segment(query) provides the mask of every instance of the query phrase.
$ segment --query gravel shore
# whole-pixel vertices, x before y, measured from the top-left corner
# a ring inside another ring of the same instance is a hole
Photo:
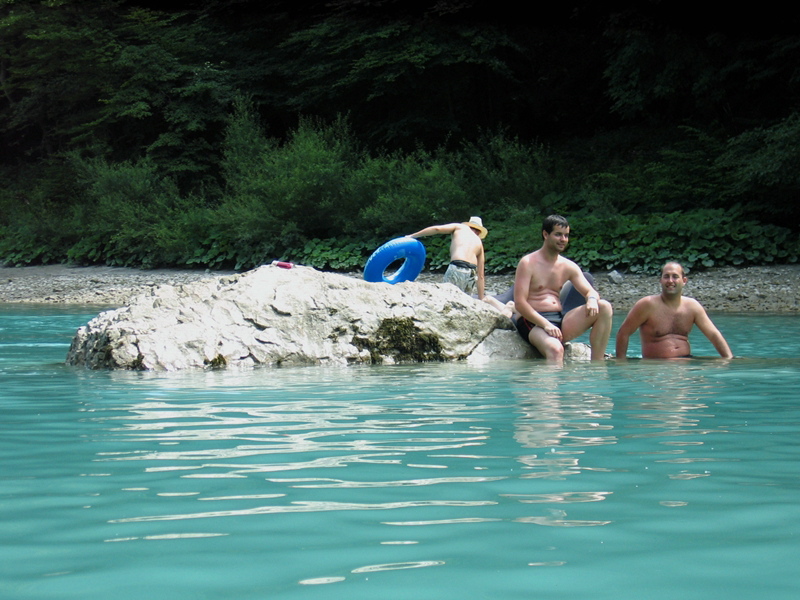
[[[113,267],[76,267],[64,265],[50,265],[31,267],[0,267],[0,302],[11,303],[84,304],[114,307],[124,305],[133,297],[155,286],[166,284],[182,284],[233,273],[231,271],[143,270]],[[729,267],[690,274],[685,294],[696,298],[711,312],[742,312],[799,313],[800,309],[800,265],[773,266],[738,268]],[[607,273],[593,273],[598,291],[613,304],[617,312],[627,311],[639,297],[659,292],[657,276],[625,274],[621,283],[613,283]],[[513,282],[513,274],[487,276],[487,293],[498,294],[506,290]],[[441,282],[441,274],[422,273],[418,281]],[[360,277],[359,273],[350,273],[355,277]]]

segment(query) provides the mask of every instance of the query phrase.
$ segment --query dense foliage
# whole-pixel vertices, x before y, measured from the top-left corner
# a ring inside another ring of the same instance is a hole
[[[800,183],[800,41],[793,12],[780,23],[789,34],[765,33],[758,21],[681,22],[665,3],[572,3],[538,10],[535,20],[504,18],[495,4],[479,0],[288,2],[209,0],[176,4],[169,10],[147,1],[0,0],[0,261],[10,264],[51,263],[248,268],[280,257],[325,269],[356,270],[383,241],[434,223],[460,221],[479,213],[492,231],[486,242],[489,272],[511,271],[521,255],[539,246],[541,217],[557,211],[570,217],[574,233],[569,255],[587,269],[653,270],[669,257],[692,267],[797,262]],[[430,269],[447,263],[447,239],[427,238]]]

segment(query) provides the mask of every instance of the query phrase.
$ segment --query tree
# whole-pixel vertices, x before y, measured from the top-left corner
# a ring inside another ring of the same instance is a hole
[[[478,27],[455,24],[448,26],[434,20],[415,22],[405,19],[378,22],[368,19],[347,19],[332,17],[290,35],[279,47],[269,71],[285,83],[284,95],[272,94],[272,100],[300,113],[333,116],[331,111],[349,112],[355,127],[377,144],[404,144],[412,146],[420,142],[436,145],[452,134],[459,136],[474,132],[497,121],[503,91],[515,78],[503,54],[519,52],[520,48],[504,33],[493,27]]]
[[[145,156],[154,158],[165,172],[179,176],[188,174],[185,183],[212,169],[214,150],[224,130],[225,111],[233,95],[224,63],[214,51],[216,36],[200,22],[180,12],[172,15],[138,8],[123,9],[117,0],[101,0],[89,4],[72,0],[3,0],[0,21],[0,140],[7,162],[18,156],[37,161],[78,149],[113,160],[133,160]]]
[[[706,125],[715,122],[734,134],[756,125],[783,119],[799,108],[797,99],[800,95],[800,39],[795,30],[788,33],[777,33],[781,28],[766,34],[754,24],[723,18],[718,21],[699,22],[655,17],[629,11],[611,19],[606,34],[611,43],[605,74],[614,111],[630,121],[642,121],[657,124],[661,123]],[[800,24],[800,19],[794,14],[786,23]]]

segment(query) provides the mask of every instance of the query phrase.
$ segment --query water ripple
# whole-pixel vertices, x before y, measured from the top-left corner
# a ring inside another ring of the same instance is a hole
[[[212,511],[196,513],[144,516],[109,520],[110,523],[127,523],[182,520],[238,516],[246,516],[270,514],[300,513],[355,510],[362,511],[385,510],[439,506],[452,507],[477,507],[495,505],[495,501],[464,501],[431,500],[427,501],[416,501],[381,503],[318,502],[304,501],[281,506],[264,506],[247,509],[237,510]]]

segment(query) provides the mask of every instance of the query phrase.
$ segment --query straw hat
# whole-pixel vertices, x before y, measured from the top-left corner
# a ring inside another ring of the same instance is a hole
[[[468,222],[464,222],[463,224],[468,226],[481,232],[478,234],[480,239],[484,239],[487,235],[488,231],[482,224],[482,219],[476,216],[472,216]]]

